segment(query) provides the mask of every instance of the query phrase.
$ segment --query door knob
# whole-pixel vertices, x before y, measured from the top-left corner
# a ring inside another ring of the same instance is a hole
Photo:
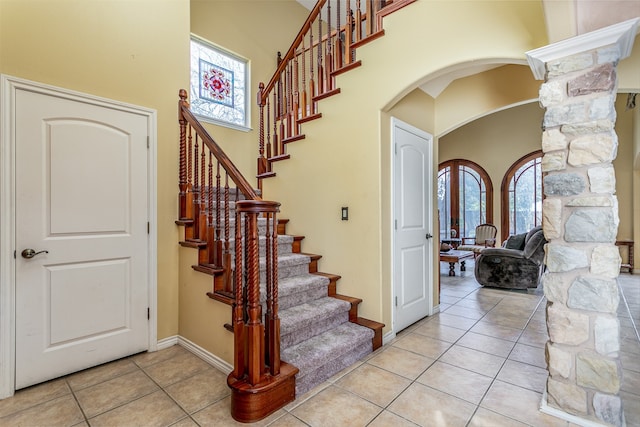
[[[28,249],[24,249],[21,253],[21,255],[23,258],[30,259],[34,257],[39,254],[44,253],[48,253],[48,251],[46,250],[44,250],[37,252],[33,249],[29,248]]]
[[[433,236],[429,233],[426,234],[426,239],[431,239]]]

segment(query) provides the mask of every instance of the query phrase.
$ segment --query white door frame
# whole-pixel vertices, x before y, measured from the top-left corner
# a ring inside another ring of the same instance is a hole
[[[400,128],[412,133],[416,134],[424,138],[433,140],[433,136],[426,132],[394,117],[391,117],[390,147],[391,171],[391,222],[390,226],[391,234],[391,295],[392,327],[390,333],[385,336],[386,340],[394,338],[396,334],[396,307],[394,302],[396,297],[395,269],[396,257],[396,247],[395,218],[397,198],[395,191],[395,181],[397,176],[395,151],[396,149],[396,128]],[[429,278],[428,276],[428,316],[434,315],[433,298],[433,289],[434,283],[432,270]],[[431,208],[428,213],[427,223],[433,225],[433,211]],[[431,160],[433,163],[433,145],[431,145]],[[432,269],[436,268],[432,264]]]
[[[157,133],[157,111],[151,109],[43,84],[7,75],[0,75],[0,158],[0,399],[12,396],[15,391],[15,350],[16,346],[15,325],[15,299],[16,293],[15,258],[16,224],[15,209],[16,205],[15,134],[15,93],[20,89],[142,115],[147,118],[149,139],[148,162],[148,207],[150,227],[148,245],[148,290],[150,313],[148,342],[150,351],[157,350],[157,233],[156,229],[157,207]]]

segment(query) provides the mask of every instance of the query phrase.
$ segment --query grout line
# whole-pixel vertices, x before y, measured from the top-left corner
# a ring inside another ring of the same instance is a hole
[[[86,414],[84,409],[80,403],[75,393],[75,392],[71,386],[68,381],[68,378],[65,378],[65,383],[69,389],[70,390],[71,394],[79,408],[81,412],[85,422],[88,426],[89,424],[90,426],[89,419]]]
[[[527,327],[537,312],[538,308],[545,298],[541,296],[538,302],[532,310],[524,326],[513,343],[514,344],[502,363],[500,367],[492,378],[490,383],[485,392],[476,405],[474,410],[466,425],[467,427],[471,422],[471,421],[481,407],[480,405],[486,397],[489,391],[496,381],[498,376],[505,365],[516,346],[523,335]],[[468,333],[473,331],[470,330],[476,325],[483,319],[492,311],[497,307],[508,294],[505,294],[505,296],[500,297],[500,301],[499,301],[488,311],[469,328],[467,330],[464,335],[457,340],[452,346]],[[515,421],[520,422],[507,415],[491,411],[503,417],[511,419]],[[457,304],[461,301],[471,295],[471,293],[461,298],[456,303],[449,305],[452,306]],[[514,384],[514,386],[519,387],[524,389],[524,387],[521,387]],[[447,362],[441,361],[442,364]],[[436,360],[440,361],[440,357]],[[496,336],[491,338],[497,338]],[[518,328],[512,328],[515,329],[520,329]],[[464,307],[463,305],[459,307]],[[490,354],[489,352],[485,354]],[[484,408],[482,409],[489,410]],[[480,289],[480,287],[476,292]]]
[[[638,326],[636,324],[635,320],[632,315],[629,305],[621,285],[620,285],[619,281],[617,281],[618,289],[623,301],[629,315],[630,320],[633,326],[636,336],[640,342],[640,334],[638,330]],[[616,317],[620,317],[617,314],[616,312]]]

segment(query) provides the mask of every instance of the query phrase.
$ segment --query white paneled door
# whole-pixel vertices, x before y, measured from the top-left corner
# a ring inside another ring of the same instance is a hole
[[[407,124],[394,119],[392,123],[392,130],[394,149],[394,247],[393,255],[394,305],[394,332],[398,332],[415,322],[432,313],[432,220],[432,171],[431,162],[432,136]]]
[[[148,151],[149,117],[142,114],[76,99],[18,88],[15,92],[15,194],[16,250],[15,283],[16,390],[21,388],[147,349],[149,341],[149,241],[148,228],[149,214]]]

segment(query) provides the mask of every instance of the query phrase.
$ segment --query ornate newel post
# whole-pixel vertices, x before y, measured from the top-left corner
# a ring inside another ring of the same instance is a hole
[[[616,312],[620,301],[617,283],[621,260],[615,243],[618,226],[618,216],[614,169],[612,164],[617,152],[617,137],[614,129],[616,114],[614,106],[617,86],[616,68],[619,61],[630,55],[639,20],[634,19],[528,52],[527,57],[536,78],[545,81],[539,92],[540,103],[545,109],[542,146],[544,154],[542,165],[544,176],[543,229],[549,243],[545,247],[547,270],[543,278],[544,293],[548,300],[547,323],[549,338],[545,349],[549,374],[541,408],[543,412],[583,425],[625,425],[622,403],[619,393],[622,375],[619,358],[620,334]]]

